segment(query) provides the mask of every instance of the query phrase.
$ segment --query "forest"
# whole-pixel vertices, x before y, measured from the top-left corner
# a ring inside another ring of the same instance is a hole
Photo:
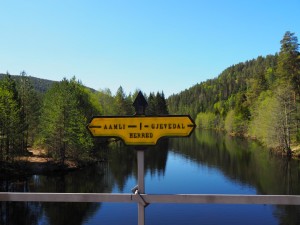
[[[12,76],[8,74],[2,74],[0,78],[0,162],[14,163],[19,156],[29,154],[28,147],[39,148],[46,150],[48,156],[63,165],[66,159],[70,159],[80,164],[84,164],[92,160],[95,152],[107,144],[106,140],[98,141],[92,138],[86,127],[92,117],[98,115],[133,115],[135,112],[132,104],[139,90],[136,90],[134,94],[125,95],[121,85],[114,96],[109,89],[97,91],[91,89],[83,86],[75,77],[69,80],[65,78],[59,82],[53,82],[41,79],[34,78],[27,76],[25,71],[22,71],[20,76]],[[166,100],[163,93],[150,93],[147,97],[148,104],[147,113],[149,115],[168,114]]]
[[[264,145],[271,149],[277,150],[291,156],[293,147],[299,146],[300,138],[300,130],[299,126],[300,116],[299,110],[300,90],[300,57],[298,39],[295,34],[287,31],[280,42],[281,46],[280,51],[274,55],[260,56],[255,59],[233,65],[227,68],[216,78],[205,81],[179,93],[171,96],[168,99],[169,112],[172,114],[190,114],[195,120],[197,126],[206,129],[215,129],[224,130],[232,135],[244,136],[256,139]]]
[[[254,138],[269,148],[278,150],[288,156],[292,156],[294,147],[299,146],[300,140],[300,57],[298,40],[294,33],[288,31],[283,36],[279,53],[264,57],[260,56],[255,59],[233,65],[225,69],[219,76],[196,85],[166,99],[163,92],[144,94],[148,103],[146,115],[189,114],[194,118],[198,128],[224,130],[233,135]],[[89,121],[94,115],[134,115],[132,104],[139,90],[127,95],[121,86],[114,95],[107,89],[96,91],[84,86],[74,77],[69,80],[65,78],[61,82],[56,82],[30,77],[23,70],[19,76],[13,76],[8,73],[0,75],[0,161],[14,163],[18,156],[28,154],[28,147],[41,148],[46,150],[48,156],[63,164],[66,159],[72,159],[79,163],[83,163],[92,159],[95,152],[100,149],[104,142],[98,141],[92,138],[86,128]]]

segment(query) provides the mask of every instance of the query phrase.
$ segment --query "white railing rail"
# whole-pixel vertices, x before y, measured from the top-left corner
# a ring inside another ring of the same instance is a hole
[[[242,195],[220,194],[137,194],[139,193],[134,194],[126,193],[122,194],[114,193],[36,193],[4,192],[0,192],[0,201],[39,202],[107,202],[130,203],[139,203],[144,202],[145,204],[162,203],[180,203],[203,204],[260,204],[283,205],[300,205],[300,195]]]

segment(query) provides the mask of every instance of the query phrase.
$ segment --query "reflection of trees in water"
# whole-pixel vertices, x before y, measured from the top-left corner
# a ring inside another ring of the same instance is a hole
[[[109,159],[108,165],[112,175],[115,183],[122,192],[124,187],[124,186],[129,177],[132,176],[134,171],[136,171],[136,154],[134,150],[129,148],[130,147],[119,146],[115,146],[113,149],[109,150],[107,158]]]
[[[107,158],[109,159],[109,168],[119,189],[123,191],[125,184],[129,177],[133,176],[137,177],[137,159],[136,155],[137,155],[135,148],[133,147],[115,146],[115,148],[109,151]],[[167,160],[168,150],[168,139],[160,140],[156,146],[145,147],[145,174],[148,170],[152,174],[156,173],[160,174],[164,174]]]
[[[282,157],[281,164],[281,168],[280,168],[283,172],[283,178],[282,176],[284,186],[286,187],[286,194],[295,194],[295,193],[299,195],[299,189],[294,190],[296,189],[294,188],[298,188],[297,183],[299,184],[300,176],[300,162],[299,160],[295,161],[289,159],[283,158]],[[298,180],[294,178],[295,176],[298,177]]]
[[[148,148],[145,152],[145,167],[146,172],[150,171],[151,176],[152,175],[156,173],[160,176],[161,175],[163,176],[165,173],[166,164],[168,155],[169,145],[169,140],[167,139],[161,139],[156,146],[152,146]]]
[[[204,165],[217,168],[225,175],[232,180],[253,186],[262,194],[300,194],[300,182],[298,161],[289,161],[288,166],[286,160],[268,154],[268,151],[261,146],[256,142],[240,138],[234,138],[224,134],[211,131],[196,130],[195,135],[193,135],[188,139],[173,139],[171,143],[171,149],[187,158],[194,160]]]
[[[82,224],[96,212],[99,210],[100,204],[98,203],[45,203],[44,206],[44,210],[49,222],[49,224],[60,225],[72,224],[73,225],[80,225]]]
[[[274,211],[274,216],[278,218],[280,222],[280,225],[299,225],[300,223],[300,206],[293,206],[289,205],[287,206],[277,206]]]
[[[285,194],[287,194],[292,195],[296,193],[299,195],[299,189],[294,190],[296,189],[294,188],[299,188],[300,172],[300,161],[293,161],[289,159],[285,158],[282,158],[280,162],[280,170],[282,170],[283,171],[282,184],[286,189]],[[280,223],[284,225],[286,224],[291,225],[295,224],[296,225],[300,224],[300,206],[293,206],[289,205],[291,206],[278,206],[275,211],[274,215],[282,222]],[[299,178],[295,180],[295,176]]]
[[[43,204],[36,202],[0,202],[0,225],[19,225],[24,224],[33,225],[37,224],[42,215],[43,210],[41,206]],[[28,180],[22,181],[14,181],[6,180],[4,181],[0,181],[0,192],[27,192],[30,188],[32,186]]]
[[[0,224],[3,225],[34,225],[38,224],[38,222],[42,215],[42,211],[41,203],[33,202],[0,202]]]
[[[2,225],[19,224],[28,224],[33,225],[38,223],[42,216],[46,217],[50,224],[81,224],[98,210],[101,205],[100,203],[46,203],[24,202],[1,202],[0,215],[0,220]],[[1,190],[2,191],[35,192],[49,192],[72,193],[86,193],[93,192],[97,193],[108,192],[112,191],[113,184],[112,180],[107,179],[104,172],[101,169],[101,165],[73,172],[63,173],[58,175],[44,176],[33,176],[23,181],[17,181],[3,182],[0,187],[9,187]]]
[[[42,177],[43,181],[39,181],[44,184],[38,191],[45,192],[75,193],[89,193],[96,192],[94,193],[110,192],[114,183],[108,181],[100,166],[96,166],[92,168],[87,168],[81,171],[78,171],[66,174],[62,174],[59,176],[54,176]],[[94,214],[101,207],[101,203],[44,203],[43,205],[45,214],[49,221],[49,224],[61,225],[70,224],[76,224],[80,225],[88,218]]]
[[[288,161],[285,159],[270,155],[268,151],[261,146],[256,142],[244,139],[231,137],[218,132],[201,130],[197,130],[189,139],[173,139],[170,143],[170,149],[175,152],[182,155],[187,158],[207,166],[217,168],[227,177],[235,181],[250,185],[256,188],[258,194],[275,194],[300,195],[300,162],[295,160]],[[273,214],[281,220],[281,224],[300,224],[300,206],[278,206]]]
[[[62,173],[45,176],[32,176],[21,181],[0,181],[0,191],[11,192],[48,192],[71,193],[110,193],[116,184],[122,190],[126,182],[130,176],[137,176],[137,162],[135,149],[123,146],[119,146],[109,150],[107,153],[108,162],[99,163],[98,165],[80,170],[66,173]],[[63,225],[67,224],[80,225],[94,214],[101,207],[101,203],[48,203],[26,202],[0,202],[0,225],[12,225],[27,224],[33,225],[38,224],[42,217],[47,219],[48,224]],[[164,174],[168,151],[168,140],[166,139],[159,142],[158,146],[149,147],[145,152],[145,168],[152,174],[156,173],[160,174]]]

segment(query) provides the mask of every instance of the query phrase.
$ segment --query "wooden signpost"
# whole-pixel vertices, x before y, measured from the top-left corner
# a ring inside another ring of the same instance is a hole
[[[132,189],[132,191],[138,199],[138,225],[144,225],[145,221],[145,207],[149,204],[143,199],[142,194],[145,194],[144,175],[144,148],[140,148],[140,146],[147,146],[156,145],[159,139],[165,137],[189,137],[195,128],[195,124],[189,115],[173,115],[145,116],[145,110],[148,104],[141,92],[139,92],[133,104],[136,112],[134,116],[97,116],[93,117],[87,127],[87,128],[93,137],[109,137],[114,138],[116,137],[122,139],[126,145],[136,146],[137,153],[138,173],[138,185]]]

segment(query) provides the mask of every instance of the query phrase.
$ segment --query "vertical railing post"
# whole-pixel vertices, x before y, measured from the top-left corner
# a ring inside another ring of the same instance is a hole
[[[137,150],[137,155],[138,173],[138,194],[143,194],[145,193],[144,174],[144,150]],[[138,225],[144,225],[145,223],[145,205],[139,202],[138,205]]]
[[[140,194],[144,194],[145,192],[144,175],[144,150],[137,150],[137,155],[138,171],[138,190]]]

